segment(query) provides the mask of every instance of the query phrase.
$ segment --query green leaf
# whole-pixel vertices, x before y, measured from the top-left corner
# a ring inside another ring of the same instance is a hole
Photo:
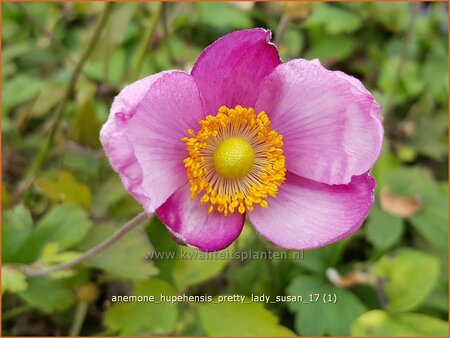
[[[74,118],[74,124],[76,139],[79,142],[83,145],[95,148],[100,148],[99,133],[101,126],[96,115],[96,109],[94,99],[96,91],[96,86],[93,84],[86,81],[79,86],[77,93],[77,107]]]
[[[328,60],[339,61],[345,59],[351,55],[355,47],[355,43],[353,39],[345,35],[338,35],[336,36],[327,34],[322,32],[317,32],[319,33],[312,36],[313,43],[311,44],[310,48],[306,53],[306,59],[312,59],[317,58],[323,60]]]
[[[402,248],[395,251],[394,253],[386,255],[379,259],[374,265],[371,273],[375,283],[379,285],[387,298],[386,309],[392,312],[410,311],[416,309],[425,299],[429,295],[436,283],[439,273],[439,262],[434,256],[415,250]]]
[[[30,263],[37,259],[42,252],[42,250],[47,243],[54,242],[58,242],[60,250],[65,250],[73,247],[81,241],[87,234],[92,224],[83,210],[74,206],[68,204],[64,204],[53,208],[42,217],[38,223],[34,232],[29,237],[23,246],[23,248],[18,255],[18,261],[22,263]]]
[[[365,228],[367,239],[370,242],[376,247],[381,249],[385,249],[390,247],[399,241],[404,230],[403,220],[401,218],[393,216],[385,212],[376,204],[372,208]]]
[[[323,27],[327,33],[333,34],[350,33],[355,31],[360,28],[362,24],[362,20],[358,14],[328,3],[315,3],[312,14],[305,22],[305,27],[311,28],[312,27]]]
[[[427,315],[412,313],[396,314],[392,314],[379,310],[374,310],[366,313],[359,317],[352,325],[351,332],[352,336],[438,336],[448,336],[448,323],[444,321]]]
[[[54,279],[47,277],[43,278],[32,278],[28,280],[28,287],[24,292],[20,293],[20,297],[33,306],[45,312],[52,312],[57,310],[61,311],[70,307],[75,301],[74,293],[68,286],[67,281]]]
[[[8,211],[5,214],[5,220],[2,226],[2,259],[3,263],[14,262],[14,257],[21,249],[33,231],[33,222],[29,212],[24,205],[21,204]]]
[[[407,27],[410,15],[410,8],[408,3],[404,2],[396,2],[386,3],[374,2],[370,4],[372,9],[369,15],[374,18],[385,26],[385,28],[392,32],[398,33],[404,31]]]
[[[100,160],[96,154],[90,152],[86,152],[85,149],[81,149],[77,147],[78,148],[66,148],[64,155],[62,168],[66,170],[71,172],[77,179],[82,181],[87,182],[97,181],[103,158]],[[93,207],[93,213],[95,210]]]
[[[448,65],[446,61],[448,57],[447,56],[447,49],[442,45],[436,44],[429,52],[423,66],[420,70],[421,72],[421,78],[423,79],[425,86],[433,92],[435,96],[439,98],[443,101],[448,100]]]
[[[230,256],[227,254],[230,248],[219,252],[206,253],[187,247],[181,247],[179,255],[180,259],[176,261],[173,271],[173,279],[179,291],[182,291],[193,285],[197,285],[218,275],[225,267],[228,264]]]
[[[449,307],[448,301],[449,297],[448,296],[448,278],[441,278],[438,283],[431,292],[421,305],[421,309],[434,309],[448,314],[448,305]]]
[[[276,316],[264,307],[262,303],[240,303],[223,302],[219,303],[205,303],[199,304],[199,311],[201,323],[208,335],[213,336],[294,336],[294,333],[287,328],[280,325],[279,320]]]
[[[25,276],[22,272],[7,265],[3,266],[1,270],[2,275],[1,282],[2,288],[2,294],[6,292],[10,292],[15,293],[25,291],[27,287],[27,283],[25,277]]]
[[[146,236],[142,230],[134,230],[126,235],[117,242],[98,255],[86,261],[87,265],[103,269],[118,277],[136,279],[144,279],[156,274],[158,270],[154,266],[152,261],[146,259],[146,255],[150,248],[150,245]],[[114,233],[118,229],[113,224],[100,223],[93,226],[82,242],[77,248],[81,251],[85,251],[99,243]]]
[[[415,108],[416,110],[422,112],[414,118],[414,131],[411,137],[408,141],[408,145],[412,147],[419,153],[427,156],[433,159],[440,160],[448,153],[447,148],[448,148],[447,141],[448,120],[447,111],[443,110],[437,110],[431,95],[424,95]]]
[[[45,81],[39,78],[33,77],[22,73],[14,77],[3,86],[2,91],[2,105],[4,114],[8,114],[9,110],[12,108],[25,103],[29,101],[37,95],[41,90],[45,82]]]
[[[11,198],[10,193],[9,193],[7,188],[5,184],[3,182],[2,187],[2,189],[1,194],[2,192],[1,199],[2,207],[5,209],[9,207],[10,207],[12,201]]]
[[[296,331],[301,335],[312,336],[322,336],[326,335],[335,336],[345,336],[350,334],[350,324],[359,316],[366,311],[365,305],[352,293],[346,289],[342,289],[332,285],[327,284],[319,278],[305,275],[294,279],[287,289],[287,294],[291,296],[303,296],[302,302],[292,302],[288,303],[289,308],[296,313],[295,322]],[[336,302],[324,302],[323,297],[330,294],[336,297]],[[319,295],[317,301],[314,299]]]
[[[51,82],[46,84],[37,97],[35,101],[32,106],[30,114],[33,118],[42,117],[47,113],[54,107],[63,99],[66,89],[66,84],[62,83],[57,83]]]
[[[303,259],[294,261],[299,265],[313,272],[320,273],[324,273],[327,268],[334,266],[339,262],[346,247],[349,241],[345,239],[318,249],[305,250],[303,254],[304,255]]]
[[[92,212],[97,216],[106,216],[108,213],[108,209],[115,204],[128,195],[121,182],[119,176],[114,174],[102,183],[95,191],[92,201]]]
[[[280,54],[284,59],[289,59],[294,57],[298,57],[304,45],[304,38],[301,32],[295,29],[287,29],[287,30],[283,39],[283,43],[279,46],[278,46]]]
[[[156,279],[151,280],[135,282],[133,295],[138,296],[155,296],[155,302],[148,301],[138,302],[121,302],[114,303],[107,312],[105,318],[105,324],[108,329],[119,331],[121,335],[127,336],[146,335],[155,335],[166,334],[172,332],[178,317],[177,303],[165,302],[160,302],[160,295],[167,297],[176,295],[176,291],[166,282]]]
[[[377,184],[376,189],[377,191],[382,187],[386,186],[386,181],[389,175],[394,171],[399,168],[401,164],[399,160],[393,153],[390,149],[389,141],[386,138],[383,143],[382,151],[377,161],[372,169],[370,173],[376,180]]]
[[[248,28],[252,27],[252,23],[249,17],[243,12],[237,8],[227,3],[219,2],[215,3],[205,2],[199,2],[195,3],[200,15],[200,21],[204,24],[221,29],[225,27],[230,28],[234,28],[239,29]]]
[[[416,167],[410,167],[406,168],[401,168],[390,173],[385,183],[393,194],[404,196],[415,196],[419,197],[421,204],[420,212],[409,218],[414,228],[427,240],[433,245],[440,249],[446,250],[448,246],[448,195],[446,191],[439,186],[438,182],[434,181],[424,169]]]
[[[91,60],[105,62],[106,59],[111,56],[111,51],[117,46],[121,44],[124,39],[125,33],[127,28],[130,24],[131,20],[135,17],[135,14],[139,7],[137,3],[132,3],[126,4],[118,3],[116,7],[112,12],[111,17],[106,26],[102,37],[99,41],[97,47],[92,54]]]
[[[174,241],[166,227],[157,217],[153,217],[151,223],[146,229],[147,236],[152,243],[155,251],[155,255],[159,254],[159,257],[154,257],[154,263],[159,270],[158,278],[163,279],[171,283],[173,283],[172,271],[177,261],[177,260],[173,258],[179,255],[180,246]]]
[[[41,176],[36,180],[36,184],[41,191],[50,199],[55,202],[63,202],[72,203],[85,209],[89,210],[91,206],[91,194],[89,186],[79,182],[75,178],[70,172],[64,171],[56,171],[54,172],[45,174]]]

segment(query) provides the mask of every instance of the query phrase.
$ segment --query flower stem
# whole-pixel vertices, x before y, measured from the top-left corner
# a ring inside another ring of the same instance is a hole
[[[290,22],[290,20],[287,14],[285,12],[281,17],[278,25],[276,31],[274,42],[275,45],[280,45],[283,40],[285,34],[287,29]]]
[[[46,268],[42,269],[36,268],[32,266],[22,266],[21,269],[24,274],[29,277],[33,277],[44,276],[63,270],[71,268],[95,256],[105,250],[125,235],[131,230],[135,228],[148,218],[146,212],[142,212],[125,224],[109,237],[102,242],[85,252],[76,258],[68,262],[63,263]]]
[[[399,57],[398,66],[395,73],[393,82],[391,90],[389,95],[384,106],[384,116],[388,116],[391,110],[395,103],[393,101],[400,83],[403,67],[405,61],[408,55],[408,50],[410,42],[413,29],[415,25],[417,15],[420,9],[421,3],[413,3],[411,6],[411,12],[408,25],[402,43]]]
[[[95,46],[99,39],[106,25],[115,3],[109,1],[105,6],[91,38],[83,53],[75,67],[71,75],[68,86],[67,86],[62,100],[58,107],[52,124],[43,145],[34,160],[31,164],[25,176],[25,179],[19,188],[19,192],[23,192],[29,188],[34,180],[36,173],[40,170],[46,159],[53,143],[53,140],[66,107],[68,101],[75,87],[84,66],[89,57],[93,51]]]
[[[147,29],[144,35],[138,48],[138,50],[133,62],[130,74],[128,81],[133,82],[138,79],[146,53],[148,47],[152,41],[156,31],[157,22],[158,23],[162,13],[162,9],[163,5],[161,1],[155,4],[157,7],[154,14],[152,19],[149,21]]]
[[[2,314],[2,320],[5,321],[12,319],[33,309],[33,307],[32,306],[28,304],[23,304],[25,305],[18,306],[10,310],[6,311]]]
[[[84,301],[82,301],[78,303],[75,314],[74,320],[71,327],[69,332],[69,336],[75,337],[79,336],[81,330],[86,316],[89,305],[89,303]]]

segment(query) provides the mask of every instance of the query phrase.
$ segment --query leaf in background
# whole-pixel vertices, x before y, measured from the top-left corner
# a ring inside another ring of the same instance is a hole
[[[415,197],[407,196],[402,196],[396,195],[391,192],[387,186],[380,191],[379,199],[381,208],[386,212],[393,216],[400,217],[410,217],[416,214],[420,209],[420,202],[419,198]]]
[[[287,304],[291,311],[296,312],[295,323],[296,330],[300,335],[311,336],[322,336],[326,335],[335,336],[346,336],[350,334],[350,324],[359,316],[366,311],[365,305],[351,292],[326,283],[321,279],[317,277],[304,275],[300,275],[291,282],[286,291],[287,295],[296,296],[303,296],[303,302],[291,302]],[[321,298],[323,294],[336,294],[337,299],[335,303],[324,303]],[[320,294],[320,299],[316,302],[308,303],[310,295]]]
[[[369,173],[376,179],[377,186],[376,184],[376,191],[380,191],[380,187],[384,187],[386,185],[386,181],[389,175],[394,171],[400,167],[401,163],[399,160],[390,149],[390,145],[388,140],[384,138],[383,143],[382,151],[377,161],[374,166]]]
[[[28,288],[24,291],[20,293],[20,297],[33,306],[47,313],[64,310],[70,307],[75,301],[74,292],[69,288],[66,280],[59,280],[46,277],[40,277],[38,278],[30,278],[28,281]]]
[[[7,63],[11,62],[15,59],[29,52],[30,47],[29,43],[25,42],[21,42],[12,45],[8,45],[7,47],[2,50],[2,67],[4,67]]]
[[[199,2],[194,4],[197,8],[200,16],[199,21],[204,24],[223,30],[224,27],[229,28],[241,29],[248,28],[252,28],[252,22],[247,14],[235,7],[228,3],[220,2],[213,3],[209,2]]]
[[[406,126],[404,134],[408,137],[405,145],[413,148],[415,152],[422,154],[436,160],[442,160],[447,155],[448,151],[447,133],[448,127],[448,115],[446,109],[439,109],[437,101],[432,93],[429,91],[420,97],[417,103],[413,104],[408,113],[408,119],[403,120],[401,125]]]
[[[444,102],[448,101],[448,66],[447,62],[448,56],[447,48],[442,45],[435,43],[430,51],[423,65],[420,69],[422,79],[427,89],[430,89],[437,98],[443,101],[444,105],[447,106]]]
[[[91,60],[86,64],[85,71],[91,79],[101,82],[119,86],[125,73],[126,58],[126,54],[123,48],[116,48],[103,57],[95,60]]]
[[[332,34],[350,33],[355,31],[360,28],[362,24],[362,20],[360,16],[354,12],[345,9],[328,3],[314,3],[314,6],[312,14],[305,22],[304,26],[308,28],[315,27],[323,27],[327,33]]]
[[[142,206],[130,195],[126,194],[125,196],[121,198],[118,202],[110,206],[108,213],[110,217],[118,219],[128,219],[143,211],[142,210]]]
[[[9,208],[11,205],[12,200],[9,191],[8,193],[8,189],[6,186],[4,182],[2,182],[1,200],[3,210]]]
[[[102,162],[103,158],[103,154],[101,152],[101,157],[96,153],[85,151],[79,147],[66,147],[64,155],[62,169],[69,171],[79,180],[85,182],[94,182],[98,181],[98,177]]]
[[[33,117],[41,117],[50,111],[54,107],[63,99],[66,89],[66,83],[59,83],[49,82],[43,87],[32,106],[30,114]]]
[[[400,79],[397,90],[392,98],[395,99],[396,103],[402,103],[409,99],[414,98],[422,92],[424,88],[423,83],[420,78],[418,64],[410,60],[402,60],[402,71],[400,75]],[[394,56],[392,57],[387,57],[380,66],[380,74],[377,80],[377,84],[381,91],[385,93],[390,93],[394,91],[396,73],[392,70],[398,68],[400,60],[400,56]]]
[[[394,2],[386,3],[372,2],[370,4],[371,10],[368,14],[372,17],[377,21],[384,25],[385,28],[390,31],[395,33],[399,33],[405,31],[407,27],[409,19],[410,9],[409,4],[405,2]]]
[[[231,291],[237,294],[261,294],[267,292],[267,288],[273,286],[273,278],[271,275],[271,267],[263,260],[250,260],[242,265],[238,265],[240,262],[230,262],[233,266],[237,265],[237,268],[232,272]]]
[[[428,115],[420,116],[415,122],[415,134],[408,140],[407,144],[414,148],[419,153],[438,161],[442,161],[448,153],[448,142],[447,138],[448,124],[448,118],[447,111],[443,109],[438,111],[434,109],[432,118]]]
[[[179,291],[185,291],[189,286],[197,285],[218,275],[225,267],[229,262],[229,252],[231,248],[215,253],[206,253],[187,247],[180,247],[180,258],[176,262],[173,271],[173,278],[176,286]]]
[[[144,279],[156,274],[157,270],[154,266],[152,261],[146,259],[146,255],[150,248],[149,243],[145,235],[139,230],[135,230],[122,237],[119,241],[96,256],[86,261],[86,264],[95,267],[105,270],[118,277],[136,279]],[[113,224],[101,223],[92,227],[82,242],[78,246],[79,251],[85,251],[99,243],[114,233],[118,229]]]
[[[45,80],[32,76],[28,75],[22,73],[14,77],[6,83],[4,85],[2,89],[2,114],[9,114],[10,109],[25,103],[29,101],[35,97],[41,90],[45,83]]]
[[[55,171],[40,176],[36,181],[36,185],[43,193],[43,194],[54,202],[63,202],[72,203],[87,210],[91,209],[91,194],[89,186],[79,182],[75,178],[70,172],[64,171]]]
[[[121,335],[127,336],[146,335],[154,335],[167,334],[172,332],[178,317],[177,303],[163,302],[158,304],[144,301],[145,302],[130,302],[114,303],[107,311],[105,317],[105,324],[108,329],[119,331]],[[157,303],[160,299],[160,295],[169,296],[176,296],[176,291],[167,283],[157,279],[149,279],[151,280],[135,282],[133,295],[154,296]]]
[[[350,240],[345,239],[321,248],[313,249],[304,251],[304,259],[294,261],[299,265],[313,272],[318,273],[324,273],[327,268],[334,266],[339,262],[346,247]]]
[[[340,61],[345,59],[351,55],[355,47],[355,43],[353,39],[345,35],[330,35],[320,31],[314,33],[311,37],[312,42],[310,47],[306,53],[306,59],[312,59],[317,58],[321,60]]]
[[[95,190],[92,202],[92,211],[95,215],[100,217],[108,215],[108,209],[115,204],[128,195],[121,182],[119,176],[114,174],[108,178]]]
[[[74,251],[67,251],[61,252],[58,242],[51,242],[46,244],[43,248],[40,260],[44,265],[48,265],[64,263],[68,262],[79,257],[81,253]],[[65,272],[69,270],[64,270],[59,272]],[[69,273],[68,276],[72,275],[72,273]],[[51,277],[55,277],[54,273]]]
[[[116,7],[112,12],[111,17],[105,28],[103,35],[99,42],[97,50],[93,52],[92,59],[95,60],[104,60],[108,57],[109,52],[117,46],[121,44],[124,38],[125,32],[134,17],[136,12],[139,9],[140,3],[126,3],[128,4],[118,3]]]
[[[406,196],[419,196],[422,206],[420,211],[409,219],[414,228],[431,244],[437,248],[446,250],[448,246],[448,196],[447,191],[441,189],[437,182],[422,168],[416,167],[404,167],[389,173],[386,179],[386,186],[395,194]]]
[[[160,257],[154,259],[154,263],[159,270],[158,278],[163,279],[171,283],[173,283],[172,271],[177,261],[174,257],[177,257],[179,253],[180,247],[172,237],[171,237],[169,232],[165,226],[157,217],[153,217],[150,224],[146,229],[147,236],[154,247],[155,253],[160,253]],[[169,256],[173,254],[173,257]]]
[[[94,99],[96,92],[96,85],[86,81],[78,84],[77,95],[77,106],[73,122],[76,140],[81,144],[93,148],[100,148],[99,133],[101,125],[96,115],[96,111]]]
[[[64,204],[65,205],[56,206],[46,213],[39,221],[33,233],[29,236],[22,249],[17,255],[17,262],[24,263],[30,263],[39,257],[45,245],[50,242],[57,242],[61,250],[70,249],[80,242],[87,234],[92,224],[83,210],[72,205]]]
[[[21,249],[33,231],[33,223],[29,210],[22,204],[19,205],[10,210],[6,211],[3,224],[2,225],[2,263],[9,263],[14,262],[14,257]]]
[[[442,320],[422,314],[410,313],[392,314],[379,310],[374,310],[366,313],[359,317],[352,325],[351,332],[352,336],[424,336],[448,336],[448,323]]]
[[[205,303],[199,304],[199,314],[202,325],[209,336],[294,336],[295,334],[287,328],[279,324],[279,318],[264,307],[262,303],[239,303],[223,302],[218,304],[212,303]]]
[[[303,33],[299,31],[294,29],[288,29],[285,34],[282,44],[278,46],[279,52],[283,60],[284,59],[290,59],[294,58],[299,57],[304,45],[304,38]],[[297,4],[297,2],[292,2],[293,4]]]
[[[376,247],[381,249],[385,249],[390,247],[399,241],[404,231],[404,226],[403,221],[401,218],[393,216],[385,212],[376,204],[374,204],[371,210],[365,227],[367,239],[370,242]]]
[[[25,276],[22,272],[7,265],[3,265],[1,269],[1,276],[2,294],[8,292],[15,293],[25,291],[27,287],[27,282]]]
[[[383,256],[374,264],[371,274],[375,284],[386,297],[386,309],[392,312],[398,312],[414,310],[421,304],[430,293],[435,285],[439,274],[439,262],[434,256],[415,250],[402,248],[397,250],[393,253]]]
[[[424,309],[426,312],[426,309],[431,309],[440,311],[444,313],[448,313],[448,305],[449,307],[448,298],[449,300],[448,293],[448,276],[442,276],[445,272],[441,271],[441,275],[443,278],[439,279],[437,284],[429,295],[421,305],[421,309]],[[445,257],[446,263],[444,264],[448,264],[447,257]]]

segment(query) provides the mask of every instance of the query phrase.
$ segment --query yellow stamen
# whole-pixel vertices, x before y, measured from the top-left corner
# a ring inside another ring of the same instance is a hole
[[[208,213],[216,210],[225,215],[229,213],[238,212],[242,214],[246,211],[252,211],[255,204],[264,207],[268,207],[267,196],[276,197],[279,186],[284,182],[286,172],[282,136],[270,128],[270,120],[265,112],[255,114],[253,108],[244,108],[237,105],[233,110],[223,105],[216,116],[209,115],[203,120],[199,122],[200,130],[196,133],[192,130],[188,130],[189,136],[181,139],[186,145],[190,156],[183,160],[191,186],[191,197],[194,198],[201,193],[200,203],[204,204],[209,203]]]

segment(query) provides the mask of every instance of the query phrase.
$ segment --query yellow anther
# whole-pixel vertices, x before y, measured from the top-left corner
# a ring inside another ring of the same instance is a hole
[[[253,108],[244,108],[238,105],[233,109],[221,105],[216,116],[209,115],[203,120],[199,122],[200,129],[196,134],[192,129],[186,132],[192,137],[185,137],[181,139],[186,145],[189,155],[184,162],[191,188],[191,197],[195,198],[201,192],[200,203],[205,204],[209,203],[208,213],[216,211],[225,215],[236,212],[243,214],[247,211],[253,211],[255,204],[265,208],[268,206],[267,197],[277,195],[278,187],[284,182],[286,173],[282,136],[270,128],[270,120],[265,112],[254,113]]]

